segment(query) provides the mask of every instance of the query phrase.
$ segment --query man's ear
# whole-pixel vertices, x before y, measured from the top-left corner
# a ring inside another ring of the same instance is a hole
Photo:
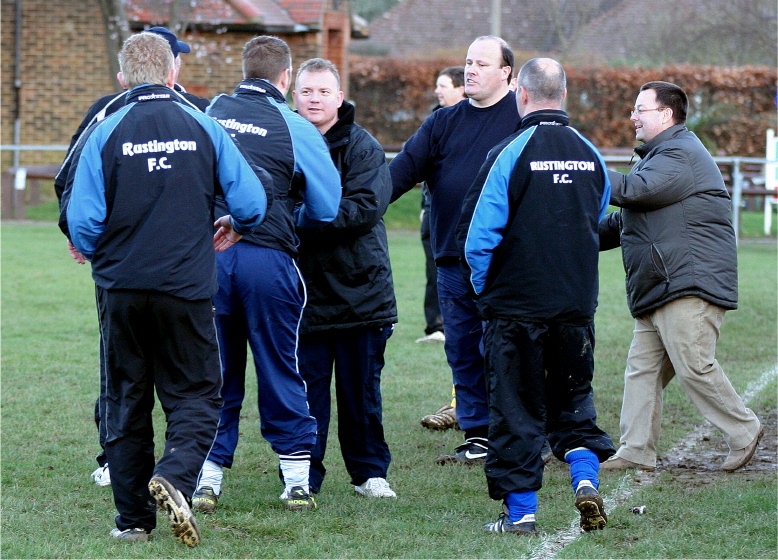
[[[525,87],[521,86],[519,88],[519,93],[522,105],[526,106],[529,102],[529,96],[528,91]]]
[[[122,72],[121,71],[117,73],[117,79],[120,84],[124,89],[128,89]]]
[[[166,82],[166,86],[172,89],[174,86],[176,82],[176,71],[175,67],[169,71]]]
[[[279,84],[282,90],[287,91],[291,84],[291,68],[286,68],[282,73],[280,77]]]
[[[503,66],[502,69],[503,76],[503,80],[507,83],[509,83],[509,78],[513,72],[513,68],[510,66]]]

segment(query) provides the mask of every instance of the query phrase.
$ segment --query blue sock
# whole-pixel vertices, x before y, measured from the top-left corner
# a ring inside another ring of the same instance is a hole
[[[598,477],[599,467],[599,461],[597,456],[593,451],[583,448],[579,448],[565,453],[565,460],[570,466],[571,483],[574,492],[576,491],[580,482],[584,480],[590,481],[596,490],[599,485]]]
[[[521,520],[524,515],[533,514],[537,511],[537,493],[534,491],[525,491],[521,492],[510,492],[507,496],[505,500],[508,510],[508,516],[511,522],[517,522]]]

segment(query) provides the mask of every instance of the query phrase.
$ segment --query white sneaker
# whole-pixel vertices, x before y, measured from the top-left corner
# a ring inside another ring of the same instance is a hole
[[[388,482],[383,478],[376,477],[368,479],[366,482],[359,486],[355,486],[354,488],[357,493],[363,496],[378,498],[396,498],[397,495],[391,488]]]
[[[443,332],[439,331],[435,331],[435,332],[415,340],[416,343],[438,343],[436,342],[445,343],[445,336]]]
[[[91,475],[92,479],[94,480],[95,484],[101,487],[106,487],[111,485],[110,473],[109,468],[107,463],[101,467],[98,467]]]

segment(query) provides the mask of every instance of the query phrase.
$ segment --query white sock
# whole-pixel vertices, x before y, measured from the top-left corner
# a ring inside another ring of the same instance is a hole
[[[564,455],[565,459],[567,456],[567,455],[573,452],[581,450],[588,450],[588,448],[584,447],[576,447],[578,448],[571,449],[566,451]]]
[[[309,490],[310,451],[301,451],[286,455],[279,455],[280,468],[283,476],[285,487],[285,491],[288,492],[294,487],[298,486],[303,488],[307,494]]]
[[[533,514],[525,514],[517,523],[531,522],[535,522],[536,520],[535,515]]]
[[[576,493],[580,488],[585,487],[595,488],[593,484],[590,480],[581,480],[578,484],[576,490],[575,489]]]
[[[216,495],[220,495],[220,490],[223,477],[223,468],[210,460],[206,460],[201,471],[197,486],[198,490],[204,487],[211,487]]]

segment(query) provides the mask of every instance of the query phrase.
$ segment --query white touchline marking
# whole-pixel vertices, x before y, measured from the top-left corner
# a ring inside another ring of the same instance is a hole
[[[578,539],[583,533],[579,525],[581,519],[577,516],[570,524],[569,528],[543,538],[540,544],[530,550],[527,557],[533,560],[550,560],[555,558],[556,554]],[[647,476],[638,481],[633,481],[631,474],[627,472],[619,480],[618,486],[614,491],[602,496],[606,512],[610,514],[614,509],[628,500],[638,488],[652,484],[655,476]],[[668,451],[667,456],[685,449],[691,447],[715,429],[708,421],[691,431],[687,436],[672,449]],[[757,381],[751,384],[741,396],[746,404],[763,390],[776,376],[778,369],[774,368],[764,372]]]

